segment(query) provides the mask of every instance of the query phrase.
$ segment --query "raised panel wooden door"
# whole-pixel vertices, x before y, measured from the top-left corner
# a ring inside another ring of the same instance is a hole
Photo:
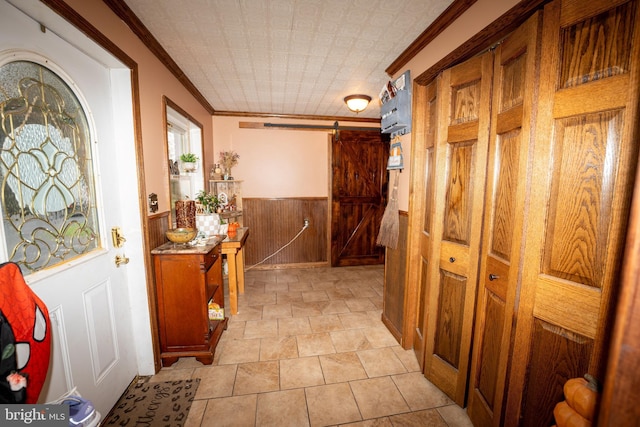
[[[563,399],[562,386],[568,378],[583,376],[587,372],[603,382],[613,302],[616,296],[638,149],[638,65],[640,54],[638,23],[640,18],[639,1],[601,0],[583,2],[555,0],[544,8],[540,86],[534,152],[534,174],[527,225],[525,250],[513,355],[508,381],[508,395],[504,425],[545,426],[553,424],[553,406]]]
[[[527,208],[526,199],[529,186],[533,120],[532,109],[534,102],[536,72],[539,61],[538,41],[541,29],[541,13],[536,13],[497,47],[495,52],[493,94],[486,197],[480,272],[470,379],[468,413],[475,427],[501,425],[501,416],[509,356],[511,349],[511,332],[515,316],[525,217]]]
[[[424,355],[427,320],[427,300],[429,293],[428,282],[431,258],[431,239],[433,223],[434,190],[435,182],[435,154],[438,114],[437,79],[425,86],[414,85],[414,97],[415,113],[422,119],[414,121],[413,135],[412,174],[418,175],[412,182],[410,205],[410,211],[417,213],[411,220],[409,234],[409,245],[419,249],[415,252],[415,258],[410,260],[408,277],[416,283],[415,293],[418,297],[407,301],[413,314],[413,323],[407,327],[411,335],[411,343],[421,368],[424,369]]]
[[[386,165],[389,151],[388,136],[372,131],[340,130],[338,139],[332,142],[332,179],[331,254],[332,266],[341,266],[379,264],[384,263],[384,248],[375,245],[386,203],[386,194],[383,194],[387,183]]]
[[[427,318],[424,373],[426,377],[460,405],[464,406],[465,400],[473,324],[481,233],[488,143],[492,69],[492,54],[489,52],[443,72],[438,89],[439,102],[437,140],[435,159],[437,166],[435,182],[434,210],[431,240],[431,259],[428,274]]]

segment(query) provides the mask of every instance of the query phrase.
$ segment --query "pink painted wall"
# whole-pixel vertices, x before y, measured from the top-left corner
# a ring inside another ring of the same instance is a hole
[[[234,150],[240,155],[239,164],[232,170],[234,179],[243,181],[242,192],[243,197],[261,197],[265,198],[288,197],[327,197],[329,193],[329,156],[331,131],[276,129],[239,129],[239,122],[248,122],[324,126],[333,126],[334,122],[328,121],[284,119],[272,118],[246,118],[213,116],[213,142],[215,149],[215,162],[221,150]],[[339,122],[339,126],[376,127],[380,125],[349,122]]]
[[[157,193],[160,213],[169,209],[169,178],[166,157],[166,138],[164,132],[164,111],[162,103],[163,94],[169,98],[203,125],[203,135],[205,150],[205,162],[210,163],[212,159],[212,127],[211,116],[201,105],[129,29],[101,0],[64,0],[68,4],[121,49],[138,64],[141,126],[144,160],[144,173],[146,185],[145,197],[150,193]]]

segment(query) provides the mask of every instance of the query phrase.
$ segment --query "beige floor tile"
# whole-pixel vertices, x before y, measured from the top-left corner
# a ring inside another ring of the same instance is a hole
[[[299,335],[297,337],[298,349],[298,353],[300,357],[312,356],[324,354],[330,354],[336,352],[329,333],[317,333],[319,334]]]
[[[426,410],[397,415],[389,417],[394,426],[413,427],[423,427],[427,426],[432,427],[448,427],[448,425],[439,414],[437,410],[433,409],[431,410]]]
[[[259,394],[257,399],[256,426],[265,427],[309,427],[309,420],[304,389],[296,389]]]
[[[185,422],[184,427],[200,427],[201,425],[207,404],[207,400],[194,400],[191,405],[187,418]]]
[[[357,353],[367,374],[371,378],[406,373],[407,371],[401,361],[395,354],[391,348],[383,348],[381,349],[364,350],[356,352]]]
[[[437,409],[440,414],[443,418],[449,427],[474,427],[470,420],[465,409],[462,408],[457,405],[453,404],[453,405],[444,406]]]
[[[276,271],[276,282],[279,283],[295,283],[299,282],[299,275],[293,270],[284,270],[280,271]]]
[[[279,366],[277,361],[267,361],[263,362],[258,362],[239,364],[237,370],[236,379],[233,392],[234,396],[279,390]]]
[[[220,352],[218,363],[221,365],[226,364],[234,364],[250,362],[254,362],[259,360],[260,344],[260,339],[253,339],[251,340],[228,340],[217,347],[216,352]]]
[[[274,338],[278,337],[278,324],[277,319],[269,319],[267,320],[257,320],[247,321],[244,332],[244,339]]]
[[[304,302],[329,301],[329,298],[327,294],[324,290],[312,290],[314,291],[310,291],[302,292],[302,297]]]
[[[362,379],[366,379],[367,375],[358,357],[355,352],[350,352],[348,353],[342,353],[319,356],[321,366],[325,381],[328,384]]]
[[[349,383],[363,418],[363,419],[376,418],[408,412],[411,410],[391,379],[387,377],[371,379],[353,381]]]
[[[242,303],[239,298],[238,307],[238,313],[234,315],[231,315],[230,306],[227,302],[225,308],[230,308],[226,310],[226,315],[230,316],[232,320],[237,321],[260,320],[262,319],[262,306],[250,306],[245,303]]]
[[[294,302],[302,302],[302,292],[277,292],[276,295],[277,304],[290,304]]]
[[[292,318],[286,318],[278,319],[278,336],[280,337],[301,335],[304,334],[310,334],[312,331],[307,317],[296,317]]]
[[[434,408],[455,403],[433,384],[427,380],[421,372],[414,372],[406,374],[391,376],[392,379],[410,407],[412,411]]]
[[[292,317],[303,317],[318,316],[322,314],[325,307],[329,305],[329,301],[323,302],[296,302],[292,303]]]
[[[276,303],[276,292],[262,293],[257,293],[245,292],[246,305],[251,306],[274,304]]]
[[[264,292],[270,293],[271,292],[288,292],[289,288],[288,283],[277,283],[273,282],[275,283],[265,283],[264,288]]]
[[[303,292],[312,291],[313,289],[312,284],[309,282],[299,282],[297,283],[290,283],[288,284],[290,293],[291,292]]]
[[[387,417],[378,418],[351,423],[343,424],[339,427],[394,427],[389,418]],[[425,425],[421,427],[426,427]]]
[[[244,335],[244,331],[245,321],[238,321],[234,322],[229,322],[228,325],[227,330],[224,331],[221,338],[221,341],[233,339],[243,339]],[[233,319],[236,316],[232,316]],[[234,327],[231,326],[234,325]]]
[[[376,297],[380,295],[372,288],[372,287],[367,284],[364,285],[357,286],[351,287],[351,291],[355,298],[361,298]]]
[[[313,290],[318,291],[322,290],[325,291],[336,289],[335,288],[336,281],[326,281],[318,280],[312,282],[312,286]]]
[[[377,321],[368,314],[368,312],[354,312],[352,313],[347,313],[339,314],[341,320],[345,329],[361,329],[371,327],[379,326],[380,320],[378,317]]]
[[[315,333],[344,330],[344,329],[340,320],[338,316],[334,314],[329,315],[315,316],[309,317],[309,322],[313,333]]]
[[[176,362],[167,369],[175,369],[173,370],[182,369],[188,369],[201,367],[206,366],[200,362],[194,357],[182,357],[184,358],[179,358],[177,362]]]
[[[337,353],[371,349],[372,347],[366,338],[362,330],[363,329],[352,329],[350,330],[329,332]]]
[[[311,427],[337,425],[357,421],[362,419],[361,415],[350,387],[348,383],[335,384],[315,387],[310,387],[305,389],[307,405],[309,413]]]
[[[321,385],[325,384],[323,373],[318,357],[305,357],[301,358],[280,360],[279,364],[280,368],[280,387],[282,390]]]
[[[328,304],[322,309],[322,314],[331,314],[350,313],[350,309],[343,300],[330,300]]]
[[[260,348],[260,361],[277,360],[284,359],[297,358],[298,356],[297,341],[295,336],[285,336],[274,339],[270,338],[262,340]]]
[[[384,325],[380,325],[375,327],[365,328],[363,331],[365,336],[374,348],[378,348],[398,346],[399,344],[398,342],[388,329]]]
[[[398,345],[393,347],[392,348],[395,353],[404,365],[408,372],[422,371],[416,357],[415,351],[412,349],[406,350]]]
[[[252,395],[228,397],[227,398],[213,399],[207,401],[207,406],[202,421],[201,427],[241,427],[254,426],[257,403],[257,394]]]
[[[193,375],[195,368],[179,369],[174,368],[173,365],[170,367],[163,367],[159,372],[152,376],[149,380],[151,382],[158,382],[173,381],[189,379],[194,378]],[[177,361],[174,365],[178,363]]]
[[[291,303],[279,303],[272,305],[267,305],[263,306],[263,319],[267,319],[288,318],[292,317]]]
[[[195,399],[208,399],[232,396],[233,392],[237,369],[237,365],[222,365],[195,369],[194,374],[194,378],[200,378],[200,382]]]
[[[355,298],[349,289],[335,288],[326,290],[326,292],[330,300],[345,300],[351,298]]]
[[[375,310],[376,308],[369,298],[351,298],[345,300],[345,303],[349,308],[351,312],[368,311]]]

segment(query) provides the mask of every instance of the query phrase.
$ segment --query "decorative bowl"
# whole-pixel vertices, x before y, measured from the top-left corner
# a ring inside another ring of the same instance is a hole
[[[179,243],[183,244],[189,242],[195,238],[197,233],[197,229],[193,228],[177,228],[171,229],[166,231],[166,235],[169,240],[174,243]]]

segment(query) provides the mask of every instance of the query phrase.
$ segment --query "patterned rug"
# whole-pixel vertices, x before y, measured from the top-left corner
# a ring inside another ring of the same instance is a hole
[[[103,426],[131,426],[142,425],[164,427],[180,427],[185,424],[192,402],[196,394],[200,379],[185,380],[164,382],[149,382],[143,378],[132,383],[109,413],[101,424]]]

